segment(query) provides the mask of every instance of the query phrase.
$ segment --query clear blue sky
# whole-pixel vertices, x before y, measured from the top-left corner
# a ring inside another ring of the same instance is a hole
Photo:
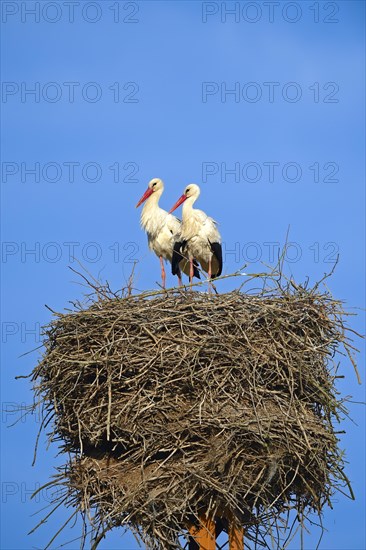
[[[285,269],[301,282],[308,274],[313,282],[332,268],[336,252],[341,256],[335,273],[328,288],[350,308],[364,308],[365,249],[364,234],[365,195],[364,176],[364,2],[281,2],[270,8],[266,2],[178,2],[103,2],[2,2],[2,131],[7,139],[2,144],[2,266],[4,287],[2,308],[2,549],[42,548],[68,515],[63,508],[31,537],[26,535],[40,516],[31,516],[47,504],[49,495],[43,493],[38,502],[29,501],[31,490],[47,481],[55,465],[62,463],[55,446],[47,450],[42,437],[36,467],[30,467],[39,420],[31,416],[11,428],[16,407],[33,401],[28,381],[15,381],[14,376],[31,372],[38,354],[19,356],[37,346],[39,326],[51,320],[44,303],[61,312],[69,300],[81,298],[83,289],[68,268],[74,255],[94,274],[109,280],[113,289],[123,286],[136,259],[136,286],[140,289],[156,288],[160,263],[148,250],[135,205],[152,177],[162,177],[167,185],[160,205],[170,208],[189,182],[201,183],[200,207],[219,221],[224,245],[224,273],[231,273],[247,262],[247,273],[263,269],[258,260],[270,263],[289,226],[291,246]],[[333,510],[327,510],[323,520],[328,531],[321,540],[321,550],[365,549],[365,407],[349,404],[353,423],[345,419],[341,445],[347,450],[347,473],[354,487],[356,502],[337,494]],[[365,386],[358,387],[351,365],[344,359],[341,369],[347,377],[339,383],[340,392],[358,402],[365,401]],[[138,547],[132,536],[118,531],[109,535],[100,548],[132,550]],[[364,333],[364,312],[349,320],[353,328]],[[78,527],[64,531],[59,544],[79,536]],[[306,549],[315,548],[319,533],[304,536]],[[358,357],[363,381],[365,356]],[[78,548],[78,541],[64,545],[66,549]],[[232,289],[232,283],[221,284],[220,290]],[[291,548],[300,547],[297,538]],[[235,14],[226,13],[236,5]]]

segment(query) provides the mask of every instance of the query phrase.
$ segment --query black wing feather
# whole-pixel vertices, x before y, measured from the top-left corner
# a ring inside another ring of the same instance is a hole
[[[222,251],[222,247],[220,243],[216,242],[212,243],[210,241],[211,249],[219,265],[218,270],[216,273],[212,274],[212,278],[218,277],[221,275],[223,266]]]
[[[180,275],[180,270],[179,263],[184,259],[183,252],[186,245],[188,241],[177,241],[174,245],[172,259],[172,275]],[[198,268],[198,263],[194,258],[193,263],[194,276],[200,280],[200,274]]]
[[[172,259],[172,274],[175,275],[180,275],[180,271],[179,264],[182,259],[183,259],[182,252],[181,252],[186,243],[186,241],[178,241],[174,243],[174,245]]]
[[[193,264],[194,276],[199,279],[200,279],[200,273],[198,268],[199,264],[196,259],[193,260]]]

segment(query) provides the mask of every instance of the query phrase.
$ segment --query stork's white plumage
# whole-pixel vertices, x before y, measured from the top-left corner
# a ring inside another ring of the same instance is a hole
[[[207,272],[209,279],[217,277],[222,273],[222,256],[221,237],[217,227],[217,223],[202,210],[194,209],[193,205],[200,195],[200,189],[198,185],[194,184],[190,184],[186,188],[183,194],[178,200],[172,208],[169,213],[173,212],[179,206],[183,203],[182,218],[181,241],[175,244],[172,265],[172,271],[174,272],[177,263],[182,257],[189,259],[190,269],[190,282],[192,282],[194,265],[194,258],[200,263],[203,270]]]
[[[162,285],[165,289],[166,274],[165,276],[164,260],[172,261],[174,243],[180,240],[181,225],[181,221],[166,211],[159,207],[159,200],[164,190],[164,184],[162,180],[158,178],[154,178],[149,182],[148,187],[136,206],[138,207],[145,202],[141,215],[141,225],[147,234],[149,247],[160,258],[161,269]],[[178,277],[179,285],[181,285],[181,269],[179,263],[175,273]],[[184,272],[189,276],[189,266],[185,266]],[[195,275],[199,277],[199,272],[195,267]]]

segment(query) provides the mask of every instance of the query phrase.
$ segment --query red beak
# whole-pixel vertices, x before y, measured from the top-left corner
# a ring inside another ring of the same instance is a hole
[[[136,206],[136,208],[138,207],[150,197],[153,192],[153,189],[149,188],[148,188],[143,195],[139,201]]]
[[[179,207],[187,198],[188,197],[184,194],[183,194],[174,205],[170,210],[169,213],[171,213]]]

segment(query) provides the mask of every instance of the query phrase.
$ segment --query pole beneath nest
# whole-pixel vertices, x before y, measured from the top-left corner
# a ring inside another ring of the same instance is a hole
[[[229,550],[244,550],[244,529],[242,526],[238,527],[232,522],[230,522],[229,525]]]
[[[189,544],[189,550],[216,550],[216,544],[215,521],[207,516],[200,516],[200,526],[192,526],[188,529],[193,540]]]
[[[214,520],[205,516],[200,516],[200,524],[198,527],[193,525],[188,529],[191,536],[191,540],[189,544],[188,550],[216,550],[216,525]],[[233,521],[230,521],[228,525],[229,546],[229,550],[244,550],[244,531],[243,527],[237,527]]]

